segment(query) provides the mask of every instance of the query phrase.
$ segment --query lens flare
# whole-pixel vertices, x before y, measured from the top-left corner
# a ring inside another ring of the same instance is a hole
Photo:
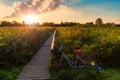
[[[33,14],[29,15],[23,16],[23,22],[24,20],[26,24],[32,24],[38,22],[38,16],[37,16]]]

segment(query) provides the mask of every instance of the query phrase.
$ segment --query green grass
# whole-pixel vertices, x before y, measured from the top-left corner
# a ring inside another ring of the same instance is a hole
[[[17,77],[21,70],[21,68],[14,68],[10,70],[0,70],[0,80],[16,80]]]
[[[103,67],[103,70],[98,73],[95,74],[96,69],[90,70],[91,69],[85,70],[80,70],[76,71],[75,69],[71,69],[72,71],[73,72],[69,72],[69,66],[67,65],[61,64],[62,68],[59,68],[59,64],[60,58],[58,51],[56,51],[56,55],[55,53],[56,59],[54,56],[53,59],[53,63],[50,65],[55,65],[51,67],[52,71],[51,72],[53,73],[51,78],[54,78],[54,75],[58,77],[55,77],[56,80],[58,79],[60,80],[67,80],[66,76],[67,77],[73,77],[70,79],[75,80],[88,80],[86,79],[93,80],[118,80],[120,79],[119,74],[120,76],[120,69],[119,71],[120,66],[120,62],[119,64],[120,58],[120,28],[106,27],[77,27],[73,26],[75,27],[65,27],[59,28],[57,29],[56,40],[56,47],[57,49],[59,48],[61,43],[63,43],[64,51],[70,58],[74,59],[76,54],[74,52],[75,49],[82,49],[82,54],[93,55],[98,64],[99,65]],[[65,66],[67,66],[66,67],[62,67]],[[63,70],[65,68],[64,72]],[[71,73],[75,72],[74,73],[74,74]],[[63,74],[64,76],[64,77],[62,76]],[[61,75],[61,79],[60,78]],[[58,71],[60,72],[57,72]],[[74,75],[75,74],[77,75]]]
[[[49,36],[52,33],[53,29],[51,28],[45,27],[47,28],[41,27],[4,27],[2,28],[1,26],[0,31],[0,80],[15,80],[15,79],[19,73],[20,71],[19,67],[23,67],[32,57],[37,51],[43,43]]]
[[[101,71],[97,73],[95,73],[95,70],[82,70],[68,69],[62,69],[53,73],[52,74],[51,79],[54,80],[89,80],[87,79],[92,80],[119,80],[120,79],[120,75],[119,77],[120,73],[120,70],[118,69],[106,69]]]

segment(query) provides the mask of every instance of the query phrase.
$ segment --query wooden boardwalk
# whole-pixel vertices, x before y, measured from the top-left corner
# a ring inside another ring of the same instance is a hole
[[[51,52],[50,47],[51,49],[51,44],[53,36],[52,34],[48,39],[42,46],[31,60],[23,69],[22,71],[16,80],[44,80],[49,79],[50,75],[50,73],[48,67],[50,62],[50,58],[51,54],[50,55]]]

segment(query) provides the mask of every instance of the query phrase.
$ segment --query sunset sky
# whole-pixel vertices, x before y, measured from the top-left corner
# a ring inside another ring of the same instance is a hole
[[[40,23],[47,22],[51,22],[60,23],[61,21],[76,22],[84,23],[89,22],[93,22],[98,18],[102,18],[104,22],[109,22],[120,23],[120,0],[0,0],[0,20],[11,20],[16,19],[18,21],[22,21],[22,17],[32,14],[37,15]]]

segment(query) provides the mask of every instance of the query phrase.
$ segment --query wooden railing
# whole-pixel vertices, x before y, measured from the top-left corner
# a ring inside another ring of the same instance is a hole
[[[55,41],[56,29],[53,34],[52,42],[51,45],[51,49],[50,47],[52,53],[54,51],[54,47]]]

